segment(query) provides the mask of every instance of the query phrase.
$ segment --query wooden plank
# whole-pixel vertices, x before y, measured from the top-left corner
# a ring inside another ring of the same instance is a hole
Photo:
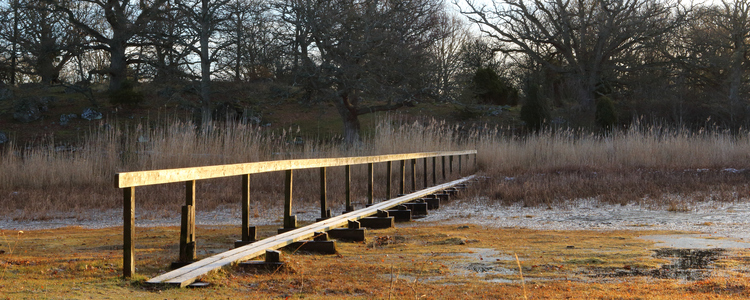
[[[212,256],[186,266],[158,276],[146,282],[152,284],[168,284],[183,287],[190,284],[203,275],[227,265],[241,261],[251,259],[265,253],[266,250],[274,250],[298,241],[310,238],[316,233],[347,226],[350,220],[358,220],[368,216],[376,214],[378,210],[386,210],[402,203],[408,202],[473,179],[473,175],[450,182],[376,204],[366,208],[344,214],[284,233]]]
[[[448,155],[475,154],[477,150],[464,150],[466,151],[432,152],[354,157],[310,159],[283,160],[198,167],[159,170],[126,172],[122,172],[115,175],[115,188],[121,188],[199,180],[277,171],[353,165],[422,158]]]

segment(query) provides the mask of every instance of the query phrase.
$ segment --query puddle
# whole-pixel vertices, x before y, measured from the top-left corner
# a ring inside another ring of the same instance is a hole
[[[655,247],[662,248],[673,248],[696,249],[705,249],[722,248],[726,249],[735,248],[750,248],[750,243],[737,241],[726,239],[720,239],[712,237],[708,235],[648,235],[646,236],[640,236],[639,238],[656,242]]]
[[[704,279],[710,276],[712,271],[714,270],[713,263],[721,257],[727,250],[721,248],[705,249],[690,249],[668,248],[654,249],[654,257],[667,259],[672,263],[663,265],[659,268],[655,269],[639,269],[625,270],[621,269],[617,270],[613,273],[606,273],[595,275],[597,277],[616,277],[647,276],[663,279],[679,279],[687,281],[695,281]]]

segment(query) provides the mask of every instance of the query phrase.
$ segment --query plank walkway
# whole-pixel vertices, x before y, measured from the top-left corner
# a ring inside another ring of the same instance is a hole
[[[274,236],[206,258],[191,264],[150,279],[146,283],[153,284],[166,284],[184,287],[194,282],[201,276],[230,264],[252,259],[261,255],[267,250],[275,250],[295,242],[312,238],[315,232],[320,232],[347,226],[349,220],[356,220],[376,214],[378,210],[385,210],[410,201],[429,195],[465,182],[474,179],[474,175],[466,177],[389,200],[375,204],[369,207],[354,211]]]

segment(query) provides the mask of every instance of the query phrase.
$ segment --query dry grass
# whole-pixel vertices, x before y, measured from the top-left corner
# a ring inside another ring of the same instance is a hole
[[[620,270],[653,270],[668,261],[653,256],[649,242],[634,237],[643,234],[663,234],[667,232],[645,232],[541,231],[521,229],[488,229],[471,226],[443,226],[429,223],[425,226],[369,231],[367,243],[337,243],[338,255],[311,255],[284,250],[282,258],[289,268],[271,273],[259,273],[228,267],[201,279],[211,287],[200,289],[176,289],[143,285],[143,280],[162,273],[177,256],[177,238],[179,228],[138,228],[136,256],[138,276],[130,280],[121,279],[120,228],[90,230],[75,228],[18,232],[1,230],[2,249],[14,244],[13,254],[0,254],[0,296],[11,299],[54,298],[173,299],[206,298],[297,299],[524,299],[525,294],[532,299],[745,299],[750,296],[750,287],[743,269],[748,255],[746,250],[725,254],[709,277],[698,281],[688,281],[654,278],[648,275],[610,276]],[[239,227],[204,227],[198,226],[198,255],[202,257],[229,248],[239,234]],[[275,228],[263,227],[259,236],[272,235]],[[463,240],[465,244],[451,242],[455,239]]]
[[[119,192],[111,186],[114,172],[211,165],[294,158],[329,157],[448,150],[477,149],[479,172],[490,177],[482,191],[485,196],[507,203],[522,201],[527,205],[548,204],[583,197],[596,197],[611,203],[648,202],[678,210],[688,207],[678,199],[715,199],[729,201],[744,199],[748,195],[747,172],[721,172],[723,168],[745,169],[750,163],[750,132],[733,133],[714,131],[694,131],[633,127],[627,131],[601,135],[569,130],[546,131],[537,135],[518,136],[500,129],[459,127],[435,121],[408,122],[396,117],[386,117],[360,145],[348,148],[334,142],[301,139],[295,128],[273,133],[258,127],[233,123],[212,124],[200,128],[190,123],[175,121],[121,128],[101,124],[84,137],[79,145],[62,149],[51,139],[44,143],[22,147],[11,145],[0,150],[0,206],[13,209],[15,218],[50,218],[61,212],[79,213],[91,209],[119,208]],[[202,181],[198,184],[199,209],[212,209],[223,204],[236,204],[239,198],[239,178]],[[153,211],[178,211],[182,190],[178,184],[139,188],[138,209]],[[266,201],[281,199],[281,174],[252,176],[253,197]],[[329,194],[334,205],[343,202],[343,168],[333,168],[329,175]],[[317,191],[317,172],[310,170],[295,175],[295,188],[300,191]],[[353,172],[355,202],[364,202],[365,166],[354,166]],[[385,198],[385,164],[376,166],[376,196]],[[316,201],[314,193],[298,193],[302,201]],[[421,186],[423,171],[419,160],[417,183]],[[473,171],[466,166],[465,175]]]

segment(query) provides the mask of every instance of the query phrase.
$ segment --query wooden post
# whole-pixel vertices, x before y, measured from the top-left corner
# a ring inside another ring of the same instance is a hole
[[[411,162],[411,182],[412,192],[415,191],[417,191],[416,180],[416,159],[412,159]]]
[[[393,162],[388,160],[387,165],[387,172],[386,170],[387,175],[386,200],[391,198],[392,194],[392,188],[391,190],[392,184],[392,168]]]
[[[128,278],[135,274],[134,251],[134,241],[135,237],[134,232],[134,219],[135,197],[135,188],[133,187],[122,188],[123,194],[123,277]]]
[[[445,160],[445,156],[441,156],[441,160],[442,174],[443,180],[446,180],[446,175]]]
[[[474,172],[476,173],[477,169],[476,171],[477,167],[477,154],[479,153],[475,153],[474,156],[474,170],[475,168]]]
[[[321,167],[320,170],[320,197],[321,219],[326,219],[330,217],[328,211],[327,201],[326,174],[326,167]]]
[[[368,204],[370,205],[374,204],[374,164],[369,162],[368,167]]]
[[[452,176],[453,173],[453,162],[454,158],[453,155],[450,155],[449,158],[449,171]]]
[[[405,195],[405,166],[406,162],[405,160],[401,160],[400,163],[400,171],[401,169],[400,176],[400,185],[399,194],[403,195],[404,193]]]
[[[291,229],[297,227],[296,218],[292,215],[293,177],[293,170],[287,170],[285,175],[285,190],[284,219],[284,229]]]
[[[187,262],[195,260],[196,253],[195,240],[195,181],[185,181],[185,204],[182,208],[182,217],[180,239],[180,247],[179,262]]]
[[[459,177],[462,173],[462,155],[459,155],[458,158],[458,171]]]
[[[255,236],[251,237],[250,228],[250,174],[245,174],[247,175],[242,175],[242,179],[241,183],[242,187],[242,241],[247,242],[255,240]]]
[[[432,171],[433,185],[437,185],[436,172],[437,174],[436,167],[436,162],[437,158],[436,157],[432,157]]]
[[[353,207],[351,203],[351,165],[346,165],[345,168],[345,208],[346,212],[349,212],[354,211]]]
[[[423,161],[423,188],[427,188],[428,186],[428,162],[427,158],[424,158]]]

